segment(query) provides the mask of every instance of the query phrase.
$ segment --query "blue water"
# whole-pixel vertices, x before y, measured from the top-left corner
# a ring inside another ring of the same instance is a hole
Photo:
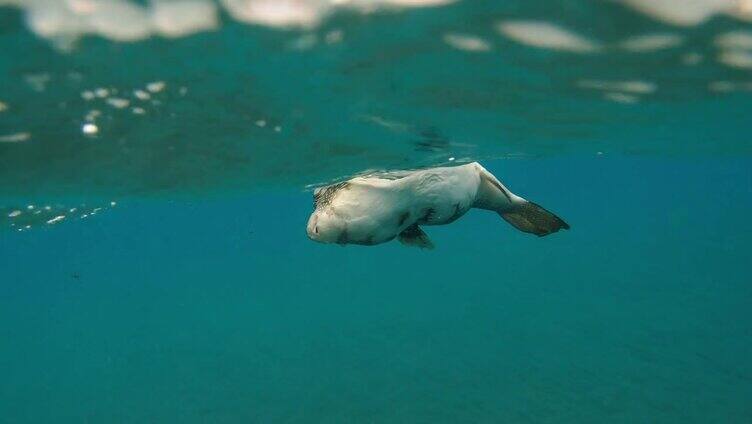
[[[712,422],[748,422],[752,416],[752,326],[750,322],[749,247],[752,240],[752,163],[747,159],[569,158],[495,161],[486,165],[517,191],[555,208],[573,226],[571,231],[540,239],[517,232],[491,212],[473,211],[453,225],[426,229],[438,248],[427,252],[393,243],[372,248],[316,245],[303,235],[311,195],[286,191],[200,202],[155,200],[126,202],[88,222],[82,220],[45,231],[6,234],[1,240],[3,283],[0,289],[0,363],[3,368],[0,402],[4,422]]]
[[[251,423],[752,423],[752,246],[752,72],[743,60],[726,59],[752,49],[722,41],[725,33],[751,30],[750,22],[725,10],[690,24],[646,14],[617,2],[569,1],[556,8],[550,2],[461,0],[442,5],[370,12],[335,9],[302,27],[243,22],[222,2],[205,1],[217,12],[215,27],[175,37],[151,32],[129,40],[100,26],[99,33],[67,15],[43,28],[34,23],[39,10],[62,13],[49,2],[13,0],[0,7],[0,423]],[[423,228],[437,247],[425,251],[393,242],[373,247],[325,245],[307,239],[304,226],[312,210],[312,187],[374,169],[400,169],[465,163],[478,160],[516,193],[557,213],[572,229],[541,238],[518,232],[494,213],[474,209],[452,225]],[[496,23],[510,20],[541,20],[570,29],[601,48],[586,52],[534,46],[497,32]],[[678,36],[679,44],[639,53],[618,47],[626,37],[658,33]],[[446,41],[446,34],[473,36],[476,44],[459,48]],[[120,11],[115,15],[133,29],[142,22]],[[125,2],[138,9],[159,2]]]

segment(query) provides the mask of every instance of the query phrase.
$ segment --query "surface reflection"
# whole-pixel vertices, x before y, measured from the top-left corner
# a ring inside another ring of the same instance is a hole
[[[0,194],[42,197],[82,189],[107,197],[158,193],[240,191],[279,185],[300,187],[313,181],[327,181],[368,168],[389,169],[412,168],[499,158],[535,157],[575,153],[589,155],[750,153],[748,118],[752,53],[749,2],[719,0],[574,2],[575,7],[561,8],[546,2],[489,2],[425,0],[164,0],[144,1],[122,0],[3,0],[0,12],[4,25],[0,66]]]

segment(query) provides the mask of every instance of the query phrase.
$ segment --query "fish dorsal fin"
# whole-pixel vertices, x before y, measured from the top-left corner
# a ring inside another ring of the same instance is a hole
[[[419,228],[417,224],[413,224],[405,229],[399,234],[398,239],[403,245],[409,246],[413,246],[418,247],[424,249],[433,249],[434,245],[433,244],[425,233]]]

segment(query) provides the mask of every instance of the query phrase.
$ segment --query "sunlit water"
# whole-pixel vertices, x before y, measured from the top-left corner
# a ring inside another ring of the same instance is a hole
[[[744,423],[752,421],[752,291],[749,259],[752,253],[752,5],[744,1],[570,1],[561,3],[518,1],[224,1],[0,0],[0,422],[357,422]],[[311,188],[365,171],[463,163],[478,159],[514,191],[553,210],[573,228],[541,239],[517,232],[495,214],[475,209],[453,225],[425,228],[437,248],[426,252],[394,243],[372,247],[319,245],[305,238],[305,223],[311,211]]]

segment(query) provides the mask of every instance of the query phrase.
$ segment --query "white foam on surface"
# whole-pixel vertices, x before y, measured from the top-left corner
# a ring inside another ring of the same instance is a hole
[[[621,41],[618,45],[621,49],[633,52],[651,52],[676,47],[682,44],[683,39],[680,35],[674,34],[646,34],[630,37]]]
[[[489,42],[480,37],[466,34],[452,33],[446,33],[442,38],[445,43],[454,48],[460,50],[472,52],[484,52],[492,50]]]
[[[627,104],[633,104],[638,102],[638,97],[634,95],[624,93],[614,92],[608,92],[604,94],[604,98],[618,103]]]
[[[649,94],[655,92],[657,88],[656,84],[651,82],[638,80],[620,81],[589,80],[587,79],[578,81],[577,85],[582,88],[593,89],[598,90],[622,92],[636,94]]]
[[[19,143],[27,141],[31,138],[31,134],[28,132],[20,132],[16,133],[7,135],[0,135],[0,143]]]
[[[638,11],[664,23],[680,26],[694,26],[704,22],[714,15],[720,13],[732,11],[736,4],[737,0],[621,0],[622,3]]]
[[[0,5],[14,6],[24,10],[28,27],[38,36],[53,41],[55,45],[63,50],[70,50],[77,39],[87,35],[95,35],[119,42],[135,42],[154,36],[176,38],[216,29],[220,24],[220,6],[232,18],[243,23],[283,29],[318,27],[325,19],[339,9],[355,10],[360,13],[370,13],[386,9],[402,9],[448,5],[456,0],[216,0],[152,0],[144,4],[131,0],[0,0]],[[335,43],[341,40],[335,33],[328,38],[326,42]]]
[[[731,31],[720,34],[716,37],[714,41],[717,46],[724,49],[752,49],[752,31],[746,31],[739,30],[735,31]]]
[[[497,30],[505,36],[519,43],[533,47],[577,53],[591,53],[599,51],[602,47],[598,42],[591,40],[572,31],[552,23],[543,21],[504,21],[497,24]]]
[[[331,9],[326,1],[278,0],[220,0],[228,13],[235,19],[242,22],[280,28],[306,27],[310,28],[318,25],[324,17],[328,15]]]
[[[713,81],[708,85],[708,89],[713,92],[729,93],[730,92],[752,92],[752,81],[743,81],[739,82],[725,81]]]
[[[752,50],[732,49],[723,51],[719,54],[717,59],[720,63],[732,68],[747,69],[752,69]]]
[[[153,25],[155,32],[163,36],[171,38],[183,37],[200,32],[214,30],[219,26],[219,22],[218,11],[215,3],[203,0],[184,0],[180,1],[160,0],[152,0],[151,21]]]

